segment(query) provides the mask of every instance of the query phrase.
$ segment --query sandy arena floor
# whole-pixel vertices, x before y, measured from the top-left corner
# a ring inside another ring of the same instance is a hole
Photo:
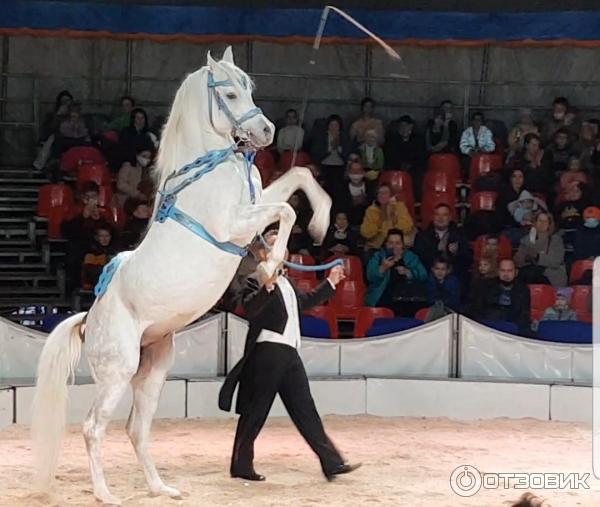
[[[328,432],[350,461],[363,461],[362,469],[328,484],[321,475],[317,461],[286,418],[270,419],[257,443],[255,466],[258,471],[268,476],[265,483],[247,483],[229,478],[227,472],[235,421],[196,420],[158,421],[154,425],[153,454],[166,482],[180,489],[184,495],[182,501],[148,496],[142,474],[121,422],[112,424],[103,448],[108,482],[114,494],[121,496],[124,506],[186,507],[213,506],[323,506],[492,507],[506,505],[506,501],[518,497],[522,490],[482,490],[470,499],[454,495],[449,486],[450,473],[459,465],[469,464],[485,472],[591,472],[591,426],[581,424],[500,419],[492,421],[456,422],[444,419],[360,417],[326,417],[325,424]],[[98,506],[92,497],[84,446],[79,427],[71,426],[64,445],[58,477],[59,496],[51,502],[32,495],[28,489],[31,482],[31,450],[27,429],[21,425],[0,430],[0,507],[77,506]],[[600,482],[590,476],[590,490],[541,491],[553,507],[600,507]]]

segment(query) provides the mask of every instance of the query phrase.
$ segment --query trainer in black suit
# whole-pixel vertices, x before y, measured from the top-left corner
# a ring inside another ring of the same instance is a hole
[[[324,302],[334,294],[337,282],[343,279],[343,268],[335,268],[330,277],[314,290],[306,293],[298,292],[285,276],[276,277],[263,283],[256,277],[248,277],[242,301],[249,323],[244,355],[228,375],[219,395],[219,407],[223,410],[230,411],[236,384],[240,384],[237,401],[236,411],[240,414],[235,439],[230,471],[232,476],[253,480],[264,480],[264,476],[257,474],[253,468],[254,442],[265,422],[276,395],[279,394],[292,420],[304,438],[319,458],[324,475],[329,479],[339,474],[353,471],[358,465],[345,464],[340,454],[326,434],[312,398],[306,373],[298,351],[300,344],[299,316],[302,311]],[[275,234],[266,239],[270,244],[275,240]],[[259,253],[264,258],[266,250]]]

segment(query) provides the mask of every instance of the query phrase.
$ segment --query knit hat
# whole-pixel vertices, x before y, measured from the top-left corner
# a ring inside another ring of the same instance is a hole
[[[557,289],[556,294],[557,297],[561,297],[565,298],[570,303],[573,292],[573,289],[569,287],[565,287]]]
[[[594,218],[600,221],[600,208],[598,207],[591,206],[584,209],[583,214],[583,219],[586,220],[589,218]]]

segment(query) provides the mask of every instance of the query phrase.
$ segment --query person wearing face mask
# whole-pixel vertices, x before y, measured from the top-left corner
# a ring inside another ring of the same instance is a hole
[[[553,139],[556,131],[562,128],[566,129],[569,134],[569,141],[571,142],[577,139],[578,129],[576,125],[574,112],[571,109],[568,99],[564,97],[558,97],[554,99],[552,106],[552,117],[544,126],[542,133],[542,139],[545,145]]]
[[[119,171],[117,177],[117,191],[115,194],[115,204],[122,207],[127,199],[132,198],[143,200],[149,197],[139,189],[141,183],[150,179],[150,169],[154,154],[153,148],[148,145],[139,147],[136,151],[135,164],[125,162]]]
[[[574,242],[574,260],[579,260],[592,259],[600,255],[600,208],[595,206],[590,206],[585,209],[583,213],[583,224],[576,230]]]
[[[360,233],[366,241],[366,246],[367,250],[379,249],[384,242],[390,229],[398,229],[402,231],[405,236],[413,236],[415,231],[414,223],[404,203],[395,199],[392,195],[391,187],[386,184],[381,184],[378,189],[376,201],[367,208],[360,229]]]

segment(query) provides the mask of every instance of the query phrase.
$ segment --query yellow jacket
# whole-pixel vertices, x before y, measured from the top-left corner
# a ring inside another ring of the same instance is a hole
[[[403,202],[392,202],[388,205],[391,207],[390,214],[396,219],[381,221],[381,210],[379,206],[374,204],[368,207],[365,213],[360,229],[360,233],[366,240],[366,246],[370,249],[372,248],[379,249],[385,240],[387,233],[390,229],[396,228],[402,230],[406,236],[410,235],[414,229],[414,224],[412,218]]]

